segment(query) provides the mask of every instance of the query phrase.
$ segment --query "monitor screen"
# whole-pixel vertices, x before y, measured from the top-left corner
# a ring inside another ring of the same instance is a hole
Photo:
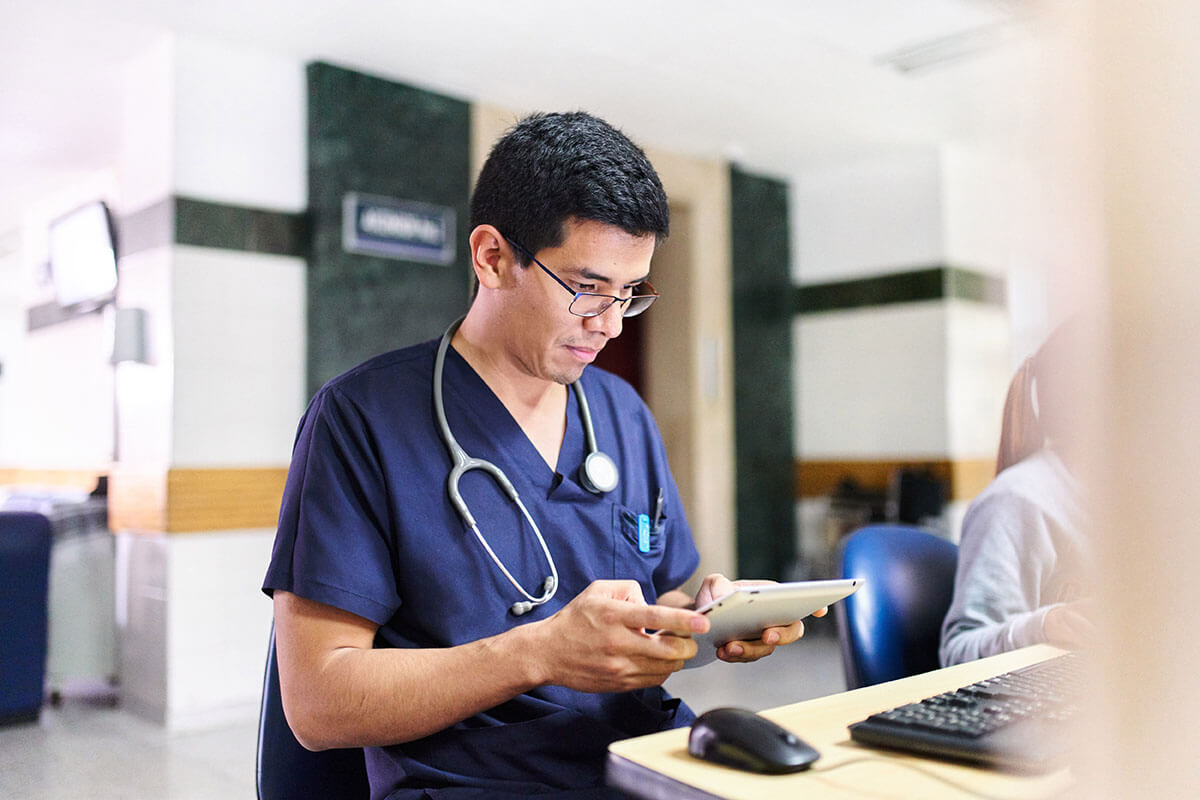
[[[117,282],[116,254],[112,223],[107,207],[102,201],[95,201],[79,208],[55,220],[50,227],[49,256],[52,279],[58,304],[62,307],[72,307],[82,310],[98,307],[114,299]]]

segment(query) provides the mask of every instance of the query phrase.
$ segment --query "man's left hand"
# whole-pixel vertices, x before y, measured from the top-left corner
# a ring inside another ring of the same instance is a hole
[[[717,649],[717,655],[720,660],[732,663],[753,662],[774,652],[776,647],[793,643],[804,635],[804,621],[798,620],[789,625],[763,629],[760,640],[736,641],[728,642]],[[720,574],[710,574],[704,580],[696,596],[694,607],[698,609],[715,599],[722,597],[741,587],[772,584],[776,582],[767,580],[746,580],[732,581]],[[820,617],[827,613],[827,608],[823,608],[812,615]]]

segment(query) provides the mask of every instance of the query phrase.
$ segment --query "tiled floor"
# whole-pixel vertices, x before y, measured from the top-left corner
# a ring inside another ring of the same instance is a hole
[[[68,697],[59,708],[45,708],[39,724],[0,729],[0,797],[24,800],[47,800],[63,798],[195,800],[254,799],[254,779],[256,736],[255,720],[200,733],[169,734],[161,727],[111,706]]]
[[[715,662],[694,670],[684,670],[671,677],[665,685],[672,694],[682,697],[697,714],[716,706],[731,705],[758,710],[844,691],[845,685],[840,653],[831,614],[828,620],[809,620],[810,634],[793,646],[777,650],[772,656],[751,664],[731,664]]]
[[[67,698],[59,708],[46,708],[39,724],[0,728],[0,798],[16,800],[151,800],[253,800],[257,725],[255,720],[204,732],[167,734],[163,729],[120,710],[82,698]],[[807,639],[753,665],[714,664],[676,674],[666,684],[672,693],[683,696],[698,713],[718,705],[739,705],[757,710],[843,690],[844,686],[836,638],[831,635],[832,622],[815,621],[823,630],[811,632]]]

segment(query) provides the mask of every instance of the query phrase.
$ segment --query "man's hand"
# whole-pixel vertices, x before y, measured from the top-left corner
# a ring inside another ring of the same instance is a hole
[[[555,615],[530,626],[538,626],[538,651],[534,656],[543,660],[543,682],[591,692],[621,692],[660,684],[697,652],[697,646],[690,636],[708,631],[709,623],[705,617],[690,610],[660,605],[646,605],[637,581],[595,581]]]
[[[733,641],[719,647],[716,653],[719,659],[728,662],[751,662],[772,654],[776,647],[793,643],[804,635],[804,623],[798,620],[787,626],[765,628],[759,641]],[[701,608],[713,600],[728,594],[738,587],[768,585],[775,582],[764,580],[746,580],[732,581],[720,574],[710,574],[704,580],[696,596],[694,608]],[[812,615],[820,617],[827,613],[827,608],[822,608]]]

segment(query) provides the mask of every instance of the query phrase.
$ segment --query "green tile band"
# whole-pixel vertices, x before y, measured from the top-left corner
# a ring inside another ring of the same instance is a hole
[[[204,201],[183,197],[175,197],[175,240],[177,244],[200,246],[247,252],[304,257],[309,253],[306,215],[272,211]]]
[[[808,314],[931,300],[960,299],[994,305],[1003,305],[1005,301],[1005,287],[1003,279],[957,267],[935,266],[879,276],[843,281],[800,285],[793,288],[793,307],[796,314]]]
[[[118,252],[121,257],[149,249],[176,244],[207,247],[236,251],[303,257],[307,257],[309,237],[306,214],[268,210],[178,196],[172,196],[123,217],[117,223]]]
[[[308,232],[306,214],[283,212],[184,197],[170,197],[120,218],[117,225],[116,244],[121,257],[149,249],[171,245],[190,245],[198,247],[213,247],[248,253],[266,253],[306,258],[308,253]]]

